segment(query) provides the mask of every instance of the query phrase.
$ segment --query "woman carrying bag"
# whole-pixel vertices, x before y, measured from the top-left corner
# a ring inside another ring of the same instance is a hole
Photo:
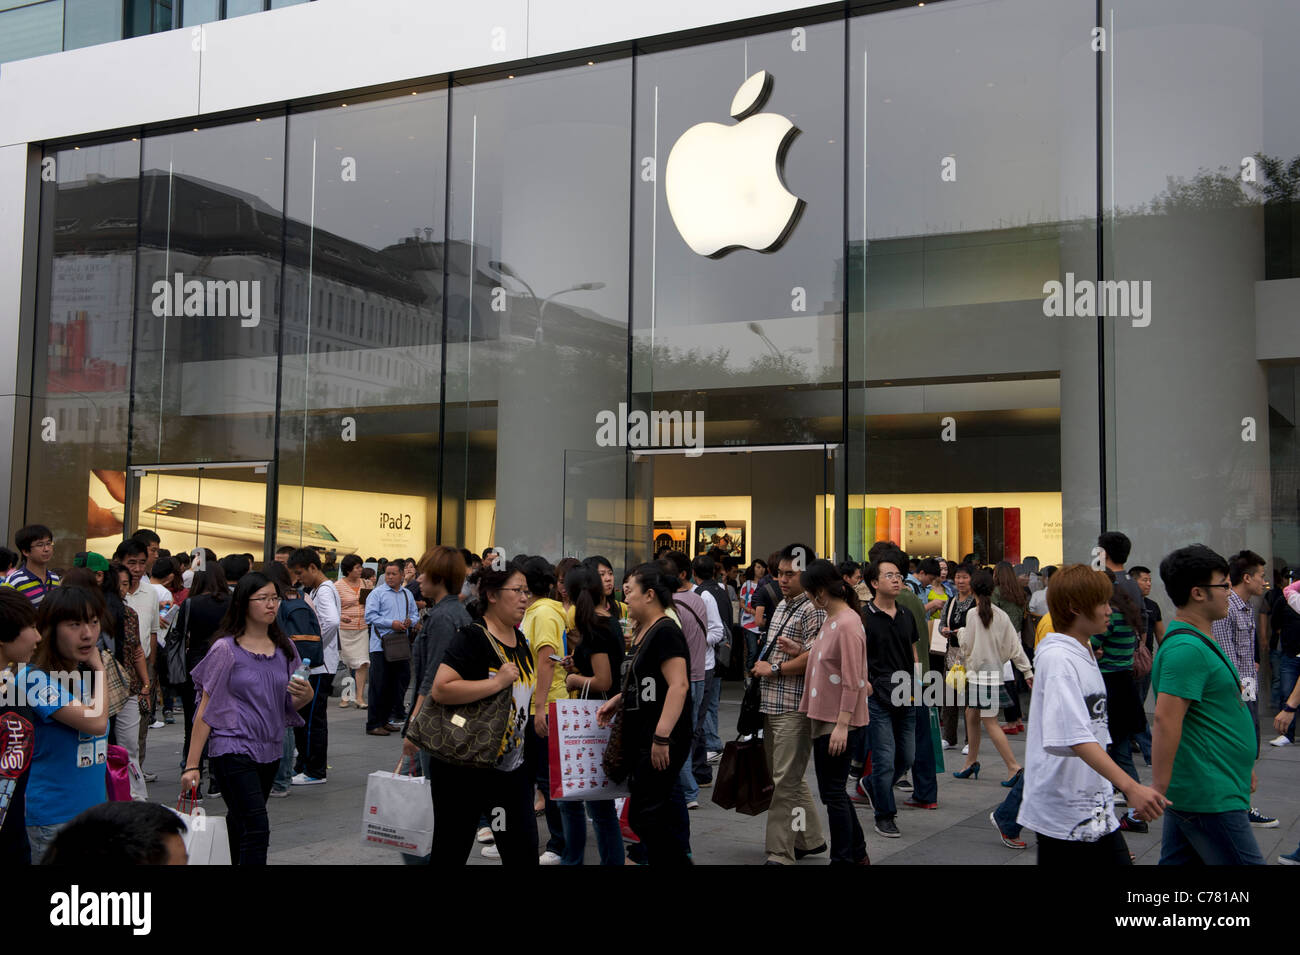
[[[473,730],[480,716],[486,723],[492,706],[475,708],[470,705],[487,700],[508,710],[499,744],[486,740],[489,750],[484,761],[476,750],[452,763],[447,749],[434,749],[428,766],[434,806],[434,831],[429,864],[455,867],[465,864],[473,845],[481,816],[486,818],[503,864],[533,866],[538,864],[537,826],[532,806],[532,775],[524,757],[525,730],[536,680],[532,655],[519,626],[529,597],[524,574],[512,567],[503,570],[483,569],[478,583],[482,621],[457,630],[446,648],[432,685],[429,704],[424,705],[410,729],[419,731],[429,721],[437,722],[440,733],[451,734],[456,727]]]
[[[645,848],[649,864],[690,865],[687,848],[677,834],[680,826],[674,819],[673,788],[692,747],[693,723],[686,702],[689,695],[689,649],[680,627],[664,613],[672,603],[676,584],[660,571],[659,564],[640,565],[629,577],[624,591],[629,614],[636,627],[631,663],[624,668],[623,690],[598,710],[598,725],[607,726],[617,715],[623,726],[615,728],[610,741],[619,736],[617,758],[626,769],[630,801],[629,824]]]

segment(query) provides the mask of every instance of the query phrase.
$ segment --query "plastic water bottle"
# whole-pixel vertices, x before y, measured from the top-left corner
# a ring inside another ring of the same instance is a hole
[[[310,666],[310,658],[302,658],[300,667],[294,671],[293,678],[301,680],[305,682],[309,682]]]

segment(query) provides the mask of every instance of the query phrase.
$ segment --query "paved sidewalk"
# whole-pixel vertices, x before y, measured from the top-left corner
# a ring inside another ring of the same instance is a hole
[[[361,845],[360,826],[367,774],[376,770],[394,771],[402,745],[399,737],[377,738],[364,735],[364,711],[340,708],[335,698],[330,703],[330,773],[326,785],[293,788],[288,798],[270,800],[272,864],[401,864],[400,854]],[[981,743],[979,780],[956,780],[950,772],[961,767],[960,749],[945,751],[946,770],[940,777],[938,811],[908,810],[900,805],[897,820],[903,838],[886,840],[873,832],[871,812],[862,806],[858,810],[874,864],[956,864],[1033,865],[1035,857],[1033,833],[1024,833],[1029,850],[1015,851],[1003,847],[987,816],[1008,792],[998,783],[1006,777],[1005,768],[987,738]],[[1292,851],[1300,841],[1300,790],[1294,785],[1300,768],[1300,747],[1273,748],[1266,743],[1273,734],[1265,733],[1255,805],[1280,820],[1279,828],[1254,830],[1265,859],[1273,865],[1279,853]],[[765,816],[749,817],[721,809],[709,801],[711,789],[701,789],[700,809],[691,812],[692,844],[696,864],[762,864]],[[173,806],[178,795],[183,728],[180,723],[149,731],[147,769],[160,777],[149,789],[152,800]],[[1160,823],[1147,835],[1125,834],[1139,864],[1154,865],[1159,860]],[[741,694],[738,684],[726,683],[720,725],[734,727]],[[220,798],[208,798],[204,807],[210,815],[225,813]],[[598,863],[594,838],[589,833],[586,864]],[[1010,737],[1016,756],[1023,761],[1024,736]],[[1150,769],[1136,756],[1140,777],[1150,783]],[[476,847],[470,864],[500,864],[480,858]],[[810,762],[807,778],[815,797],[817,787]],[[805,861],[805,865],[826,864],[825,854]]]

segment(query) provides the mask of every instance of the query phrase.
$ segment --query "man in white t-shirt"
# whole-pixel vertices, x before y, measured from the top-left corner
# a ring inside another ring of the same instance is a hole
[[[326,780],[328,736],[327,713],[333,678],[340,662],[339,631],[341,616],[341,603],[335,584],[324,575],[318,553],[312,548],[298,548],[289,555],[286,562],[291,573],[308,594],[321,629],[321,661],[310,669],[309,679],[315,693],[312,702],[300,712],[306,723],[294,729],[297,754],[295,773],[290,783],[295,786],[323,784]]]
[[[1114,812],[1114,788],[1119,787],[1139,819],[1147,822],[1160,816],[1169,802],[1156,791],[1135,781],[1108,756],[1105,747],[1110,743],[1106,688],[1089,642],[1092,634],[1104,632],[1109,621],[1112,586],[1106,575],[1079,563],[1059,570],[1052,576],[1047,603],[1054,628],[1035,648],[1035,672],[1023,783],[1023,801],[1018,814],[1019,824],[1038,833],[1038,865],[1127,865],[1131,860]]]
[[[146,752],[147,733],[152,723],[153,709],[157,701],[156,639],[162,628],[159,616],[159,597],[146,575],[148,568],[148,551],[146,542],[134,538],[123,541],[114,554],[114,559],[123,563],[130,573],[131,580],[128,591],[122,595],[124,602],[136,612],[139,622],[141,648],[145,655],[150,689],[148,695],[149,711],[142,714],[139,731],[139,763],[143,770]],[[156,780],[156,774],[144,772],[145,782]]]

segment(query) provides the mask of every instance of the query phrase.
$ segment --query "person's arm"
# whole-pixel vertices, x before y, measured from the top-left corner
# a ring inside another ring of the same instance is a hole
[[[551,683],[556,665],[549,657],[553,654],[558,655],[560,649],[547,645],[538,646],[536,665],[537,680],[535,694],[537,698],[534,715],[534,728],[538,736],[545,738],[548,734],[548,718]]]
[[[211,698],[206,690],[202,692],[200,702],[195,715],[191,732],[191,745],[185,761],[186,769],[181,776],[181,790],[183,794],[196,788],[200,780],[201,772],[199,768],[203,752],[210,736],[211,728],[204,718]]]
[[[386,602],[378,591],[372,591],[365,603],[363,619],[367,626],[383,626],[388,629],[392,622],[383,619],[387,611]]]
[[[612,685],[611,671],[608,653],[601,652],[592,654],[591,660],[593,676],[588,677],[578,673],[570,673],[566,678],[566,689],[582,693],[585,684],[588,692],[593,693],[606,692]]]
[[[1162,795],[1167,791],[1171,778],[1174,759],[1181,740],[1183,721],[1191,701],[1165,693],[1158,693],[1152,735],[1152,756],[1153,788]]]
[[[661,666],[661,671],[668,684],[666,696],[659,720],[654,732],[655,736],[662,738],[670,738],[683,709],[689,690],[689,676],[684,657],[676,656],[665,659]],[[667,769],[670,763],[669,747],[657,743],[652,745],[651,752],[652,765],[659,770]]]
[[[1282,710],[1275,717],[1273,723],[1275,730],[1282,735],[1287,732],[1295,718],[1295,713]],[[1295,687],[1287,700],[1285,705],[1295,708],[1300,708],[1300,680]]]
[[[341,621],[341,608],[336,590],[323,586],[318,591],[318,597],[316,611],[322,634],[322,646],[333,644],[337,639]]]
[[[440,665],[432,686],[431,697],[435,702],[446,705],[462,705],[488,697],[513,684],[519,677],[519,670],[513,662],[505,662],[494,676],[480,680],[464,680],[458,672],[445,662]]]
[[[716,600],[713,594],[705,592],[700,594],[706,609],[706,642],[709,647],[715,647],[725,639],[725,633]]]
[[[52,714],[51,719],[78,732],[94,736],[107,734],[109,722],[106,701],[92,699],[90,707],[77,700],[72,700],[62,706]],[[103,663],[98,651],[94,651],[87,662],[91,670],[92,687],[103,687],[102,693],[106,693],[107,689],[103,671]]]
[[[763,604],[754,603],[752,613],[756,626],[762,629],[766,619],[766,608]]]
[[[1114,787],[1125,795],[1129,808],[1135,811],[1139,820],[1150,821],[1162,815],[1165,807],[1172,805],[1160,792],[1133,779],[1112,760],[1101,745],[1095,742],[1075,744],[1070,748],[1093,770],[1111,782]]]
[[[1012,627],[1009,622],[1003,629],[1002,638],[1005,649],[1011,662],[1024,676],[1028,684],[1032,687],[1034,676],[1031,663],[1021,644],[1018,633]]]

